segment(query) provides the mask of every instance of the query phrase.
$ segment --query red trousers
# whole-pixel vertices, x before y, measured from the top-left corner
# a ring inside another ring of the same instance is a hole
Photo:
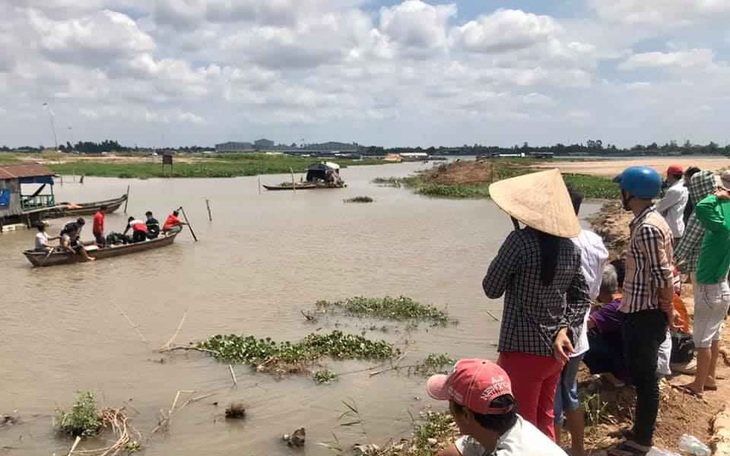
[[[548,357],[516,352],[506,352],[499,355],[498,363],[507,373],[511,380],[512,388],[518,407],[518,411],[523,418],[534,425],[555,442],[554,413],[554,403],[556,388],[563,366],[559,361],[552,357]]]

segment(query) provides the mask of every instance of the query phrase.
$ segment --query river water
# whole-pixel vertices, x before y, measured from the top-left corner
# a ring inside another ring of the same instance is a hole
[[[311,309],[317,300],[364,296],[403,295],[447,309],[460,324],[436,329],[368,331],[368,337],[390,340],[407,353],[402,365],[411,364],[430,353],[448,353],[453,357],[496,357],[495,346],[499,325],[488,313],[501,317],[501,302],[487,300],[481,289],[481,278],[512,223],[491,201],[454,201],[423,198],[403,189],[379,187],[369,182],[377,176],[405,176],[424,165],[410,164],[347,168],[341,172],[350,187],[334,191],[259,192],[257,178],[194,180],[131,180],[87,178],[84,184],[56,185],[58,200],[85,201],[117,197],[132,185],[128,213],[140,218],[148,208],[162,221],[171,209],[183,204],[201,242],[194,243],[188,231],[180,235],[173,246],[142,254],[84,264],[34,270],[19,252],[33,245],[33,231],[0,234],[2,342],[0,346],[0,414],[18,413],[24,423],[0,431],[0,454],[34,455],[67,454],[71,442],[54,436],[51,423],[56,408],[69,408],[77,390],[95,390],[102,405],[126,406],[133,425],[144,434],[145,455],[173,455],[287,454],[279,436],[304,425],[307,430],[307,455],[333,454],[322,443],[375,443],[410,435],[411,419],[430,405],[441,411],[444,407],[425,398],[424,379],[393,372],[370,377],[367,372],[344,375],[333,385],[316,386],[309,377],[276,378],[236,366],[238,385],[235,389],[227,366],[199,353],[160,354],[158,350],[173,335],[185,311],[188,315],[175,343],[184,344],[220,333],[244,333],[281,340],[297,340],[316,330],[330,331],[338,321],[342,330],[360,333],[369,324],[344,318],[308,324],[299,311]],[[178,390],[214,395],[189,405],[174,416],[168,433],[149,437],[161,409],[169,410]],[[249,415],[245,421],[233,423],[223,419],[223,410],[230,401],[244,401]],[[342,401],[357,405],[363,425],[343,427],[339,418],[346,409]],[[377,365],[371,362],[328,363],[340,374]],[[120,211],[107,217],[107,231],[124,229],[126,216]],[[367,194],[377,200],[374,204],[343,204],[343,198]],[[279,184],[290,176],[261,176],[262,183]],[[66,221],[53,219],[49,232],[56,233]],[[204,198],[211,200],[213,221],[208,221]]]

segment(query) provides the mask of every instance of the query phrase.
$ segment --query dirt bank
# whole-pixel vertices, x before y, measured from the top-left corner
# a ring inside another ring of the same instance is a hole
[[[709,158],[677,157],[664,157],[660,158],[652,157],[621,160],[585,160],[568,162],[559,160],[535,164],[534,167],[541,168],[552,168],[556,167],[565,173],[583,174],[608,177],[613,177],[619,174],[626,168],[632,166],[651,166],[659,172],[663,174],[670,165],[676,164],[685,167],[696,166],[702,169],[710,169],[715,170],[730,166],[730,158],[717,157]]]

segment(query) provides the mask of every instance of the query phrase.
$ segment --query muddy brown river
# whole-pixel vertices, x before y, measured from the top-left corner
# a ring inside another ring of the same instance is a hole
[[[456,326],[407,332],[401,327],[385,332],[368,330],[368,337],[387,339],[407,353],[402,365],[412,364],[429,353],[447,353],[454,357],[494,357],[499,324],[486,312],[501,316],[501,302],[488,300],[481,291],[481,278],[512,223],[491,202],[438,200],[412,195],[408,190],[380,187],[369,182],[377,176],[405,176],[423,165],[405,164],[344,169],[341,173],[350,186],[340,191],[258,192],[257,178],[194,180],[131,180],[87,178],[85,184],[56,184],[58,200],[87,201],[119,196],[132,184],[128,213],[141,218],[148,208],[162,221],[171,209],[183,204],[201,242],[194,243],[188,231],[180,235],[173,246],[151,252],[84,264],[33,270],[20,252],[33,245],[34,231],[0,234],[1,295],[0,414],[20,414],[22,424],[0,430],[0,455],[66,455],[72,442],[53,435],[52,420],[56,408],[69,408],[78,389],[96,391],[100,405],[126,407],[133,426],[143,434],[144,455],[153,456],[289,454],[279,437],[305,425],[308,439],[305,455],[330,455],[332,451],[316,443],[334,444],[336,437],[344,448],[354,443],[382,443],[410,435],[412,418],[428,407],[444,408],[424,397],[424,379],[392,371],[371,377],[367,372],[345,374],[333,385],[317,386],[309,377],[295,376],[279,379],[238,365],[235,369],[239,386],[234,387],[228,367],[200,353],[160,354],[158,350],[173,335],[185,311],[188,315],[175,343],[185,344],[219,333],[243,333],[280,340],[297,340],[318,329],[359,332],[369,329],[369,323],[345,318],[324,320],[313,326],[299,311],[311,309],[317,300],[364,296],[403,295],[447,309],[460,323]],[[169,409],[178,390],[212,395],[175,413],[168,433],[149,436],[161,409]],[[246,421],[228,423],[223,417],[224,407],[232,401],[244,401],[248,413]],[[343,427],[339,418],[346,409],[343,400],[357,405],[363,425]],[[339,374],[376,366],[378,362],[327,362]],[[122,231],[126,218],[121,210],[107,217],[107,231]],[[377,199],[374,204],[344,204],[342,199],[365,194]],[[261,176],[262,183],[279,184],[290,176]],[[65,220],[52,220],[49,232],[57,234]],[[213,222],[207,220],[205,197],[212,202]]]

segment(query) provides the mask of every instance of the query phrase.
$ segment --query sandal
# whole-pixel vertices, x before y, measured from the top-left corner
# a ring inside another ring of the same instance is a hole
[[[644,446],[630,440],[626,440],[617,447],[608,451],[608,456],[644,456],[651,451],[652,447],[650,446]]]
[[[704,391],[717,391],[718,389],[717,385],[715,384],[711,385],[705,385],[704,387]]]
[[[671,385],[672,387],[685,394],[692,396],[696,398],[701,399],[703,398],[703,394],[695,391],[691,389],[688,385]]]

